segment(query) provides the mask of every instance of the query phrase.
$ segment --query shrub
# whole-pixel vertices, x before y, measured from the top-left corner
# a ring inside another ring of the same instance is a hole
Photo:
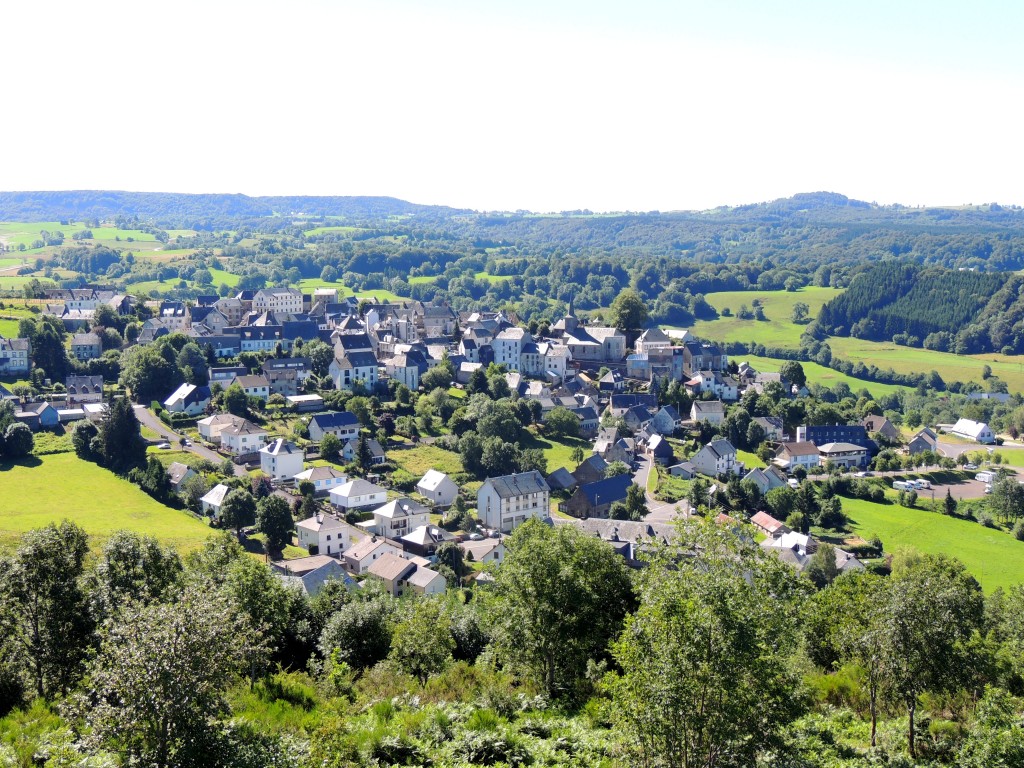
[[[1024,541],[1024,519],[1016,523],[1013,529],[1013,536],[1019,541]]]
[[[987,528],[993,528],[993,529],[997,527],[994,518],[990,514],[986,513],[980,513],[977,518],[978,523]]]
[[[467,730],[474,731],[494,731],[498,729],[502,721],[495,712],[489,709],[476,709],[467,720],[465,726]]]

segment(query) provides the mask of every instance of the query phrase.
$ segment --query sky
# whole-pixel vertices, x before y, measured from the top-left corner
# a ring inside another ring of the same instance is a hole
[[[761,0],[618,0],[366,0],[203,0],[51,0],[0,3],[0,190],[105,189],[183,192],[238,192],[251,195],[388,195],[420,203],[488,210],[667,211],[752,203],[821,189],[883,204],[946,205],[993,202],[1024,205],[1024,56],[1020,55],[1024,2]]]

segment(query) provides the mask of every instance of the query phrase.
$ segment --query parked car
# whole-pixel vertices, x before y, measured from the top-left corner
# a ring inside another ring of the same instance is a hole
[[[978,466],[972,463],[967,463],[969,464],[964,465],[964,469],[969,470],[977,470]]]
[[[479,533],[474,533],[470,534],[469,539],[473,541],[480,541],[484,539],[483,535]]]
[[[163,450],[167,450],[171,448],[170,443],[166,442],[163,442],[159,444],[158,443],[157,448]]]

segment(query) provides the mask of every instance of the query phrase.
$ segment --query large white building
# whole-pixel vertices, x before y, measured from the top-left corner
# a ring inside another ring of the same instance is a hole
[[[949,431],[952,434],[969,439],[975,440],[976,442],[984,444],[991,444],[995,442],[995,436],[987,423],[979,422],[961,417]]]
[[[284,314],[301,314],[303,310],[303,299],[301,291],[291,288],[272,288],[258,291],[254,296],[252,302],[252,312],[270,312]]]
[[[509,532],[530,518],[543,519],[549,515],[550,488],[540,473],[536,471],[522,473],[487,479],[478,491],[477,498],[478,515],[487,527],[505,532]]]
[[[275,480],[281,480],[287,478],[291,478],[303,471],[304,451],[293,443],[282,438],[281,437],[260,449],[261,469],[266,475]]]
[[[299,545],[311,552],[315,550],[318,554],[339,557],[350,545],[349,526],[331,514],[318,514],[296,524]]]

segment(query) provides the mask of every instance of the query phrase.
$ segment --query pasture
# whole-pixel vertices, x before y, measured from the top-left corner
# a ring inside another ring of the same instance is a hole
[[[1024,544],[1005,531],[986,528],[976,522],[952,517],[918,508],[910,509],[894,504],[881,504],[843,497],[842,504],[853,531],[865,541],[876,535],[882,540],[886,553],[892,553],[902,547],[913,547],[927,554],[945,554],[956,557],[963,562],[970,572],[982,585],[987,593],[999,587],[1004,589],[1024,582]]]
[[[815,383],[824,386],[833,387],[840,382],[846,383],[852,391],[856,392],[863,388],[868,389],[874,397],[899,391],[908,391],[912,389],[904,386],[874,382],[855,378],[816,363],[808,362],[800,362],[805,373],[808,383]],[[778,372],[787,360],[749,355],[739,355],[734,357],[737,363],[746,361],[759,372]]]
[[[408,449],[392,449],[388,454],[388,458],[397,466],[420,478],[428,469],[434,469],[449,474],[459,473],[464,471],[461,457],[456,453],[431,445],[419,445]]]
[[[126,529],[152,536],[183,553],[198,547],[213,532],[207,526],[187,513],[163,506],[129,482],[94,464],[79,459],[72,452],[28,458],[18,463],[0,462],[0,545],[0,551],[13,549],[21,535],[31,529],[67,518],[82,526],[91,536],[91,546],[97,550],[114,531]]]
[[[705,297],[708,303],[721,313],[726,308],[731,309],[732,317],[720,317],[716,320],[695,322],[690,330],[697,336],[723,342],[757,342],[770,346],[797,348],[805,326],[792,323],[790,319],[795,303],[802,302],[809,306],[809,319],[815,318],[823,304],[841,293],[841,289],[814,287],[806,287],[794,292],[781,290],[773,291],[736,291],[708,293]],[[760,299],[767,321],[741,320],[736,316],[743,304],[752,311],[754,299]]]

